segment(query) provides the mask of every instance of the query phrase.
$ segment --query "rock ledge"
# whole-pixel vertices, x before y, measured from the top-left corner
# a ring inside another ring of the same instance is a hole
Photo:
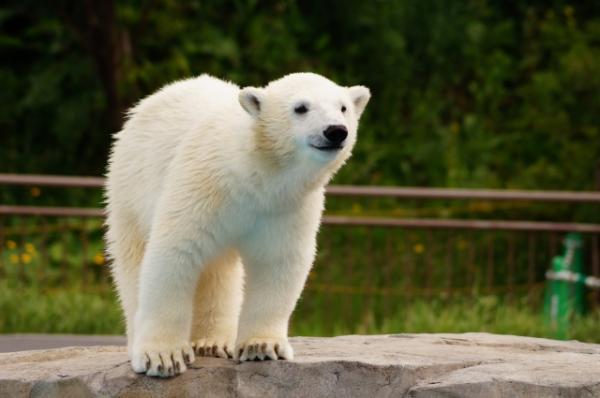
[[[370,336],[344,336],[332,338],[293,338],[292,343],[297,354],[293,362],[279,361],[257,362],[238,364],[230,360],[202,357],[184,374],[173,379],[163,380],[139,376],[131,371],[123,347],[108,346],[90,347],[74,347],[0,354],[0,397],[196,397],[380,397],[600,397],[600,345],[532,338],[474,333],[461,334],[409,334]]]

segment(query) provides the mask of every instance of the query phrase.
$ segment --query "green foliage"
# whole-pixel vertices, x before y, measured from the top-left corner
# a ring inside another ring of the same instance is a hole
[[[374,95],[364,116],[354,157],[335,179],[338,183],[541,189],[592,189],[600,155],[600,17],[595,2],[562,0],[519,2],[412,0],[341,1],[241,0],[214,1],[134,0],[88,2],[11,0],[0,5],[0,82],[0,172],[100,175],[104,170],[112,132],[116,131],[128,106],[168,82],[206,72],[245,85],[260,85],[293,71],[316,71],[344,85],[366,84]],[[38,284],[26,287],[0,283],[0,332],[122,333],[123,327],[113,292],[106,287],[94,292],[80,285],[82,259],[91,265],[100,249],[100,234],[91,237],[86,259],[73,236],[50,231],[46,243],[48,250],[46,261],[39,241],[30,241],[40,252],[27,254],[24,241],[3,252],[4,264],[19,264],[2,275],[12,281],[24,277]],[[466,301],[376,299],[311,290],[310,282],[293,323],[293,333],[310,335],[375,332],[480,331],[549,336],[533,303],[508,303],[492,295]],[[352,215],[389,213],[396,216],[531,217],[524,207],[479,203],[459,208],[439,205],[406,207],[380,199],[372,208],[361,209],[359,201],[352,204]],[[0,203],[98,205],[100,193],[72,189],[65,199],[63,191],[18,189],[0,193]],[[359,233],[348,237],[332,233],[329,247],[319,252],[326,284],[339,283],[350,261],[335,267],[325,261],[341,249],[365,237]],[[582,205],[554,205],[536,215],[596,221],[598,212]],[[598,342],[600,317],[597,311],[575,322],[570,338]],[[414,277],[426,279],[417,246],[429,251],[429,242],[418,236],[406,243],[399,265],[419,264]],[[366,266],[355,252],[353,278],[375,283],[385,275]],[[74,275],[66,289],[49,289],[35,277],[60,278],[66,270]],[[328,204],[334,212],[347,213],[348,206],[335,202]],[[65,243],[76,254],[64,255],[60,248]],[[101,277],[98,266],[88,279]],[[547,262],[541,261],[536,273],[543,272]],[[402,281],[402,275],[391,274],[393,281]]]
[[[554,338],[555,334],[543,321],[540,313],[526,298],[515,302],[508,302],[496,296],[491,295],[465,299],[428,299],[430,300],[418,299],[399,307],[397,312],[379,321],[375,315],[369,310],[353,314],[353,323],[349,324],[340,320],[345,312],[339,310],[344,307],[340,301],[328,307],[320,306],[322,310],[314,312],[297,312],[292,323],[292,334],[297,335],[319,335],[323,336],[347,334],[434,333],[453,333],[482,332],[539,337]],[[598,343],[600,334],[600,310],[574,319],[566,338]],[[305,295],[313,295],[312,300],[324,299],[317,293],[306,291]]]
[[[128,105],[168,82],[205,72],[243,84],[262,84],[291,71],[310,70],[322,73],[343,84],[363,83],[372,89],[373,99],[364,118],[354,158],[335,180],[339,183],[569,189],[594,189],[594,175],[600,155],[600,49],[600,18],[593,2],[494,2],[483,0],[448,2],[434,0],[346,1],[188,1],[162,0],[151,2],[125,1],[87,4],[61,1],[51,7],[43,2],[13,1],[0,7],[0,51],[4,58],[0,71],[3,88],[0,92],[0,171],[75,174],[100,174],[104,169],[111,136]],[[98,26],[98,16],[111,15]]]
[[[341,311],[343,307],[341,300],[334,302],[328,301],[330,307],[320,306],[318,311],[302,312],[302,306],[295,314],[291,328],[291,335],[320,336],[365,333],[388,333],[485,332],[543,337],[552,337],[552,331],[542,322],[540,312],[533,310],[527,302],[507,303],[492,295],[468,300],[416,300],[379,323],[368,311],[354,313],[353,324],[346,324],[339,319],[346,315]],[[37,288],[16,286],[1,282],[0,290],[0,333],[68,333],[91,334],[124,334],[124,326],[121,314],[114,293],[109,289],[91,290],[77,285],[57,290],[41,290]],[[600,312],[596,311],[574,321],[567,338],[598,343],[600,334]],[[322,293],[308,291],[304,294],[307,299],[318,301],[325,299]]]
[[[121,313],[111,288],[92,290],[75,285],[58,289],[40,289],[36,287],[26,287],[0,282],[0,333],[22,333],[26,332],[45,333],[102,334],[124,334],[124,326]]]

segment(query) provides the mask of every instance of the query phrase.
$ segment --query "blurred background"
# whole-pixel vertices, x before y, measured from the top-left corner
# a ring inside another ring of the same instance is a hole
[[[40,2],[10,0],[0,5],[0,333],[30,332],[120,334],[124,329],[103,251],[102,180],[112,136],[121,127],[126,110],[139,99],[175,80],[206,73],[244,85],[262,85],[289,72],[314,71],[344,85],[364,84],[374,95],[363,117],[354,156],[334,180],[328,196],[327,217],[320,234],[318,258],[292,322],[292,334],[317,335],[361,333],[485,331],[600,342],[600,54],[600,3],[593,1],[439,1],[433,0],[255,1],[93,0]]]

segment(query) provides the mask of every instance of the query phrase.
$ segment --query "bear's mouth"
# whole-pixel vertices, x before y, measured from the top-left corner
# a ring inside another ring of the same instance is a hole
[[[321,151],[324,151],[331,152],[339,150],[343,148],[343,146],[339,145],[330,145],[322,146],[310,145],[311,147]]]

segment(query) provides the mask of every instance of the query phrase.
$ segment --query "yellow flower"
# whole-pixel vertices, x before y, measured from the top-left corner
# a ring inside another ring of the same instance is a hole
[[[93,262],[97,265],[102,265],[105,263],[105,259],[103,254],[99,252],[97,253],[96,253],[93,259]]]
[[[352,213],[356,214],[360,214],[362,211],[362,206],[358,203],[354,203],[351,209]]]
[[[414,246],[414,252],[418,254],[424,253],[425,247],[423,244],[419,243]]]
[[[460,124],[456,122],[452,122],[450,126],[450,131],[454,134],[458,134],[460,131]]]
[[[29,264],[31,262],[32,258],[31,254],[27,253],[22,253],[21,256],[21,261],[25,264]]]
[[[9,258],[10,258],[11,263],[16,264],[19,262],[19,256],[15,254],[11,254]]]
[[[11,240],[8,240],[6,243],[7,248],[13,250],[11,249],[15,249],[17,246],[16,242]]]
[[[471,204],[467,207],[474,212],[490,212],[494,210],[494,205],[488,202],[476,202]]]
[[[39,197],[41,194],[41,189],[37,187],[32,187],[30,191],[31,196],[34,197]]]
[[[572,17],[574,14],[574,8],[571,6],[565,6],[564,8],[564,12],[565,16],[570,17]]]
[[[28,253],[33,254],[37,251],[36,250],[34,245],[30,243],[26,243],[25,246],[25,251]]]

